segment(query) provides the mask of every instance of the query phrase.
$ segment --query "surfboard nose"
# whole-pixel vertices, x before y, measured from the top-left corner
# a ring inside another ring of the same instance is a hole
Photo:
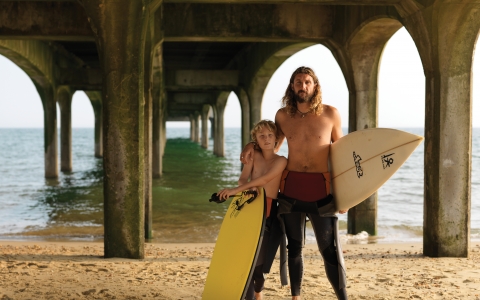
[[[331,145],[330,161],[333,190],[333,194],[335,198],[337,210],[346,210],[356,205],[366,199],[375,192],[398,170],[418,146],[425,139],[421,136],[395,129],[383,128],[372,128],[353,132],[343,137]]]

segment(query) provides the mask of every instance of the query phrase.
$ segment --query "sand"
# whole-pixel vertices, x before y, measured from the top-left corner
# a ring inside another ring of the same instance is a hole
[[[0,299],[200,299],[205,281],[214,244],[146,244],[146,258],[141,260],[123,259],[103,259],[103,243],[82,242],[64,242],[60,243],[46,242],[34,242],[0,241]],[[343,245],[345,259],[347,270],[347,284],[349,299],[480,299],[480,243],[472,243],[468,258],[431,258],[422,256],[422,244],[387,244]],[[336,299],[325,276],[322,259],[314,245],[307,245],[305,251],[305,272],[302,299]],[[267,278],[264,299],[290,299],[289,286],[281,287],[278,272],[278,263],[276,262]]]

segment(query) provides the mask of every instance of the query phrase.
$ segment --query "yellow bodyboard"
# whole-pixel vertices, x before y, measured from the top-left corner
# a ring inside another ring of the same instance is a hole
[[[224,217],[216,243],[209,269],[204,290],[202,296],[202,300],[212,300],[223,299],[227,300],[242,299],[247,289],[247,284],[253,272],[262,241],[265,218],[265,208],[266,202],[263,188],[259,188],[259,192],[256,198],[251,202],[247,204],[247,200],[251,199],[251,195],[245,194],[233,198]]]

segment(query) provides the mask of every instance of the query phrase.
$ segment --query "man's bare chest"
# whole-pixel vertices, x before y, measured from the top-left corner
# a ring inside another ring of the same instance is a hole
[[[288,143],[296,142],[309,143],[329,143],[331,139],[332,126],[325,122],[308,123],[304,121],[304,123],[292,120],[292,122],[287,123],[285,127],[282,127],[284,133]]]

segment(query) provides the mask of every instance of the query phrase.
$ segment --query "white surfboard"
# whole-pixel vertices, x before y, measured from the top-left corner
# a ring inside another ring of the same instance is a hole
[[[413,152],[419,144],[423,141],[423,137],[399,130],[383,128],[373,128],[353,132],[343,137],[331,145],[330,154],[330,163],[333,194],[337,210],[346,210],[360,203],[370,196],[375,192],[394,174]]]

